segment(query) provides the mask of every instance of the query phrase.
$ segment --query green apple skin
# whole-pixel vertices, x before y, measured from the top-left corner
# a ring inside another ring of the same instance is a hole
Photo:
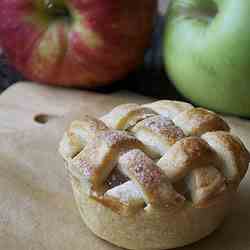
[[[250,1],[246,0],[174,0],[170,4],[166,20],[164,39],[164,58],[167,72],[178,90],[186,97],[196,104],[202,106],[224,113],[242,116],[246,117],[250,117]]]

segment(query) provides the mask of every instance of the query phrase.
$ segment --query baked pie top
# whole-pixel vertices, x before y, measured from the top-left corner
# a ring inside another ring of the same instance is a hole
[[[60,144],[60,152],[65,160],[67,168],[71,176],[78,179],[88,195],[105,206],[120,214],[126,215],[135,213],[143,209],[171,209],[180,207],[187,202],[196,207],[208,207],[228,191],[237,189],[248,168],[250,157],[249,153],[241,141],[235,136],[231,134],[228,124],[218,115],[210,111],[200,108],[194,108],[191,104],[174,101],[158,101],[145,105],[129,104],[121,105],[115,108],[111,112],[99,119],[86,116],[79,121],[74,121],[64,136]]]

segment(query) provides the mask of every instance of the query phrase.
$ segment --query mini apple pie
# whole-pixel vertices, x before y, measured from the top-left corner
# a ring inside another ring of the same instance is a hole
[[[196,108],[187,103],[174,101],[160,101],[145,105],[129,104],[121,105],[115,108],[111,112],[99,119],[87,116],[80,120],[73,122],[60,143],[60,152],[65,161],[66,168],[69,174],[77,204],[84,222],[98,236],[118,246],[130,249],[168,249],[186,245],[194,242],[210,234],[220,225],[228,211],[234,195],[248,168],[250,157],[249,152],[238,138],[230,133],[230,129],[227,123],[218,115],[210,111],[200,108]]]

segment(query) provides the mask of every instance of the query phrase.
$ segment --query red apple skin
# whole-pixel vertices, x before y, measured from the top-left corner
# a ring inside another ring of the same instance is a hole
[[[67,86],[80,86],[91,88],[107,84],[122,77],[135,68],[138,64],[142,62],[145,49],[149,44],[157,5],[157,1],[151,0],[64,0],[65,4],[71,11],[73,17],[72,22],[62,19],[47,20],[45,16],[40,15],[36,4],[36,0],[0,0],[0,42],[11,63],[28,79],[42,83]]]

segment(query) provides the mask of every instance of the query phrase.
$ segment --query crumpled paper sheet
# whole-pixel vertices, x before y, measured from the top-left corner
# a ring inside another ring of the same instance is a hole
[[[0,250],[117,250],[120,249],[94,236],[86,227],[81,219],[76,207],[69,182],[61,158],[57,152],[58,144],[64,130],[71,120],[84,114],[88,114],[98,116],[109,110],[117,104],[129,102],[137,102],[142,103],[150,100],[150,99],[129,93],[119,93],[112,95],[103,95],[87,92],[52,88],[31,84],[22,83],[12,87],[0,97],[0,200]],[[209,237],[193,245],[181,249],[186,250],[250,250],[250,174],[248,174],[240,190],[238,198],[232,201],[234,205],[231,215],[220,229]],[[240,136],[250,149],[250,122],[234,118],[227,118],[233,128],[233,132]],[[41,113],[49,115],[47,124],[38,124],[33,120],[34,116]]]

